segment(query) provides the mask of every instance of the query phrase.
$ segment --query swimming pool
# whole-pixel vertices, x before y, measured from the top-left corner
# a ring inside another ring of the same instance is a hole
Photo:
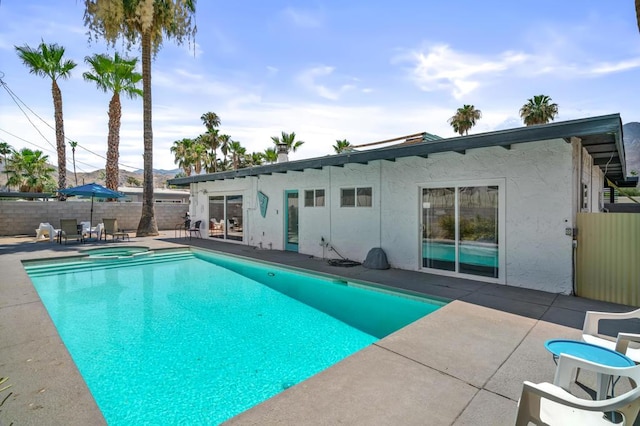
[[[25,267],[59,332],[109,424],[212,424],[219,423],[306,379],[403,326],[439,308],[444,302],[405,295],[325,276],[319,276],[206,251],[185,249],[167,251],[133,259],[91,262],[81,257],[54,262],[25,262]]]

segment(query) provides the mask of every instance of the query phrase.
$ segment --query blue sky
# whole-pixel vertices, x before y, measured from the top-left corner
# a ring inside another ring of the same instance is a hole
[[[211,110],[221,117],[220,130],[240,142],[250,151],[261,151],[273,145],[269,137],[293,131],[306,143],[289,158],[294,160],[332,154],[336,139],[346,139],[356,145],[424,131],[444,137],[456,136],[447,121],[462,104],[472,104],[484,114],[471,134],[521,126],[518,110],[530,96],[548,94],[559,106],[558,121],[620,112],[623,122],[639,121],[640,41],[633,1],[541,0],[536,2],[451,0],[444,2],[354,0],[301,2],[280,0],[227,2],[199,0],[196,15],[198,29],[195,44],[179,46],[167,39],[152,65],[154,120],[154,168],[176,169],[169,147],[178,139],[197,136],[205,130],[199,116]],[[97,53],[114,53],[101,42],[89,44],[83,23],[84,1],[6,0],[0,3],[0,75],[9,88],[52,128],[27,111],[38,132],[2,87],[0,91],[0,138],[18,149],[24,147],[42,149],[56,165],[51,82],[28,73],[16,54],[14,46],[37,46],[41,40],[66,47],[66,57],[78,63],[69,80],[60,82],[63,98],[66,136],[80,144],[76,154],[78,171],[90,171],[104,167],[106,150],[108,104],[110,97],[81,78],[87,68],[83,57]],[[120,159],[124,169],[142,168],[142,100],[123,100]],[[71,170],[71,150],[67,147],[68,166]],[[140,56],[135,47],[127,55]]]

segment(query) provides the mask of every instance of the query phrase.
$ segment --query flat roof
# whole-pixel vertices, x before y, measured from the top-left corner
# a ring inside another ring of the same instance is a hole
[[[169,185],[186,186],[192,183],[230,179],[292,171],[302,171],[308,169],[321,169],[325,167],[342,167],[346,164],[367,164],[372,161],[382,160],[391,161],[412,156],[427,157],[433,153],[456,152],[463,154],[469,149],[473,149],[498,146],[508,149],[514,144],[554,139],[563,139],[568,142],[573,137],[580,138],[584,147],[607,177],[616,184],[622,184],[626,177],[626,169],[621,118],[619,114],[607,115],[510,129],[471,135],[431,140],[409,144],[402,144],[365,151],[353,151],[340,154],[252,167],[214,173],[196,175],[168,180]]]

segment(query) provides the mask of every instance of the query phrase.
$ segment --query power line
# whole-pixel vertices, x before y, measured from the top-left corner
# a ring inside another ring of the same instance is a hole
[[[0,128],[0,132],[1,131],[9,135],[26,143],[34,146],[41,150],[55,154],[57,154],[57,152],[56,151],[52,151],[46,148],[42,147],[35,143],[25,139],[10,132],[4,129]],[[79,163],[92,168],[100,168],[93,165],[76,160],[76,163]]]
[[[46,142],[55,149],[56,149],[55,145],[52,144],[35,125],[31,120],[29,117],[16,100],[16,96],[15,95],[8,87],[5,82],[1,79],[0,78],[0,83],[7,92],[14,102],[18,107],[29,122]]]
[[[18,96],[9,88],[7,83],[2,80],[3,75],[5,74],[0,71],[0,83],[3,87],[9,94],[14,102],[20,109],[28,120],[36,130],[52,147],[56,148],[56,156],[57,154],[57,148],[46,139],[20,106],[17,101],[21,103],[34,115],[47,126],[51,129],[55,131],[55,128],[42,118],[34,111]],[[106,157],[91,150],[83,146],[78,143],[77,146],[93,155],[106,160]],[[132,166],[118,162],[119,165],[125,167],[133,169],[139,169],[139,167]],[[65,135],[65,139],[68,141],[74,141]],[[69,158],[65,158],[67,164],[70,162]],[[85,163],[84,164],[91,167],[95,167],[95,166],[91,166]],[[96,167],[98,169],[101,167]]]

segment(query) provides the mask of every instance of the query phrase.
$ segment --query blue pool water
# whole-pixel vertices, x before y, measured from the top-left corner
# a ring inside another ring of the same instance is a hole
[[[461,243],[459,247],[459,262],[465,264],[496,268],[498,267],[498,249],[496,245],[478,245]],[[442,261],[451,262],[455,261],[455,244],[426,241],[423,244],[423,258],[432,259]]]
[[[110,425],[165,424],[217,424],[308,378],[384,336],[442,306],[442,302],[374,290],[359,285],[199,251],[185,250],[109,262],[74,259],[65,262],[24,264],[57,329]]]

